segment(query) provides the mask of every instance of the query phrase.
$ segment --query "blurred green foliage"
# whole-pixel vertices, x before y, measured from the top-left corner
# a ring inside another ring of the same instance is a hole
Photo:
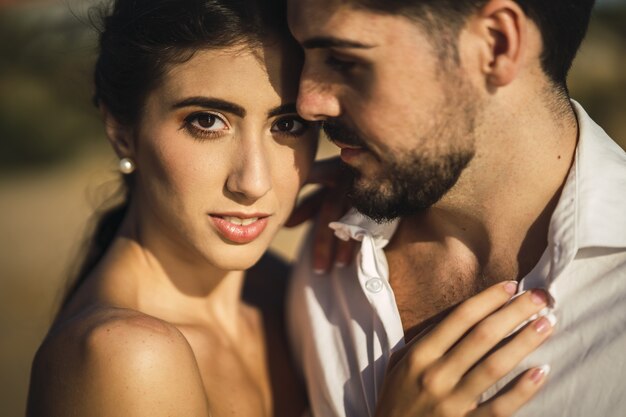
[[[606,25],[610,30],[618,35],[623,39],[626,39],[626,3],[617,4],[617,1],[616,4],[602,8],[596,8],[594,12],[594,19]],[[626,47],[626,45],[622,44],[622,48]]]
[[[626,90],[626,1],[609,3],[604,7],[596,7],[590,26],[588,35],[575,62],[569,78],[570,89],[572,96],[582,104],[596,122],[602,126],[613,139],[626,149]]]
[[[0,10],[0,172],[44,166],[64,160],[77,154],[92,138],[101,136],[101,125],[95,109],[90,109],[91,77],[90,73],[95,55],[95,31],[88,22],[72,15],[65,4],[44,10],[22,7]]]

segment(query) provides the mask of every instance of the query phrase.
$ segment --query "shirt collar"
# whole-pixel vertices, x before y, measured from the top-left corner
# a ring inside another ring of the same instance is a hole
[[[626,153],[592,120],[578,103],[573,102],[578,118],[580,135],[577,153],[577,212],[576,216],[577,242],[579,249],[593,247],[626,248]]]
[[[399,219],[395,219],[389,222],[382,223],[378,223],[366,216],[360,213],[355,209],[351,209],[347,214],[342,217],[339,221],[330,223],[329,227],[335,231],[335,234],[338,238],[346,241],[352,239],[362,241],[364,236],[369,236],[375,241],[378,248],[384,248],[390,241],[399,223]]]
[[[573,165],[570,171],[557,206],[551,218],[548,240],[551,253],[551,263],[550,280],[555,279],[575,257],[578,250],[591,247],[618,248],[626,248],[626,218],[624,214],[626,203],[626,154],[589,116],[577,102],[572,102],[578,120],[579,136]]]

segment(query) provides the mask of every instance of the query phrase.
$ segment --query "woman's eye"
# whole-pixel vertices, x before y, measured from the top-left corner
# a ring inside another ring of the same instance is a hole
[[[300,118],[292,117],[281,119],[274,123],[271,130],[274,132],[287,134],[295,136],[298,136],[304,133],[308,128],[309,124]]]
[[[199,129],[206,130],[222,130],[228,126],[217,116],[213,114],[209,113],[200,113],[189,116],[186,121],[193,126]]]
[[[183,127],[191,134],[195,137],[204,138],[212,138],[221,136],[223,132],[229,129],[229,128],[225,121],[219,116],[212,113],[203,112],[192,114],[185,118]]]

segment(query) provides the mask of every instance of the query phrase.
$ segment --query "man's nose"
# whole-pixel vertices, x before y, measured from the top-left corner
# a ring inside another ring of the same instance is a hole
[[[331,118],[339,117],[341,111],[340,104],[335,91],[337,89],[331,83],[322,81],[318,75],[314,74],[305,67],[301,77],[297,102],[297,111],[303,118],[313,121],[322,121]]]

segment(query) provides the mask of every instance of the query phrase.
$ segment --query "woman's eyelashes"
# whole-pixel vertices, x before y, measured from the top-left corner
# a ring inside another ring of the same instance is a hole
[[[216,114],[207,112],[199,112],[188,115],[184,120],[183,128],[187,130],[193,137],[202,139],[209,138],[217,138],[222,136],[224,132],[230,129],[229,125],[224,120],[222,117]]]
[[[186,130],[193,138],[201,140],[204,139],[215,139],[224,136],[231,128],[223,116],[214,113],[204,112],[196,112],[186,117],[181,128]],[[282,116],[272,123],[270,130],[272,134],[284,135],[292,137],[298,137],[304,135],[309,129],[312,124],[295,115]]]
[[[271,132],[291,136],[297,137],[302,135],[308,131],[310,124],[304,120],[297,116],[287,116],[280,118],[274,122],[271,128]]]
[[[216,139],[225,135],[231,128],[224,117],[215,113],[203,112],[197,112],[191,114],[184,119],[181,129],[185,129],[188,133],[196,139]],[[271,126],[270,130],[272,134],[291,136],[296,137],[304,135],[310,129],[311,123],[295,115],[279,117]]]

